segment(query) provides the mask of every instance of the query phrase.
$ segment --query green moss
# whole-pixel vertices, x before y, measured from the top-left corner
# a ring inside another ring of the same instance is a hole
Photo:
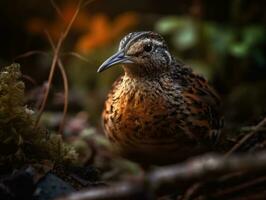
[[[19,64],[13,64],[3,68],[0,74],[0,166],[10,166],[14,167],[22,165],[29,161],[37,161],[45,159],[53,161],[57,163],[72,163],[76,161],[77,157],[76,153],[72,147],[63,142],[60,135],[55,134],[51,134],[45,129],[40,127],[34,128],[35,120],[34,112],[24,105],[24,94],[25,84],[20,80],[21,74]]]

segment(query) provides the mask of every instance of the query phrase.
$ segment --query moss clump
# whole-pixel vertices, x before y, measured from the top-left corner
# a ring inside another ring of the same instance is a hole
[[[3,68],[0,73],[0,167],[18,167],[29,161],[37,161],[45,159],[60,163],[72,163],[76,161],[77,156],[73,148],[63,142],[60,135],[54,134],[49,134],[45,128],[34,128],[35,123],[34,112],[27,108],[24,104],[24,94],[25,84],[20,80],[21,74],[19,64],[13,64]]]

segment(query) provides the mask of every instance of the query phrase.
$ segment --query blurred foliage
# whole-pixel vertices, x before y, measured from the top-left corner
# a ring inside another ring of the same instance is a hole
[[[191,16],[168,16],[160,19],[155,25],[155,30],[169,38],[171,46],[176,56],[184,59],[186,63],[192,66],[194,70],[208,78],[215,86],[222,97],[225,109],[224,113],[226,117],[227,126],[233,123],[237,126],[238,123],[247,123],[266,113],[266,89],[265,91],[266,82],[265,78],[266,74],[266,59],[265,55],[266,39],[266,30],[264,24],[255,23],[243,24],[239,25],[236,23],[225,23],[223,24],[205,20]]]
[[[232,25],[222,25],[195,19],[191,17],[182,17],[172,16],[170,17],[165,17],[159,20],[156,24],[155,29],[162,34],[170,36],[174,49],[180,54],[185,57],[189,51],[193,51],[197,52],[199,56],[193,57],[192,63],[197,63],[200,71],[206,75],[209,79],[213,79],[213,73],[215,73],[217,69],[222,69],[226,63],[225,62],[227,57],[230,56],[240,59],[244,59],[248,56],[252,56],[258,65],[266,66],[266,59],[264,56],[264,49],[258,47],[262,44],[266,42],[265,36],[266,32],[264,25],[247,25],[239,28],[239,27]],[[195,68],[198,66],[192,64]]]
[[[34,127],[35,121],[34,116],[34,112],[24,105],[24,91],[25,87],[23,82],[19,80],[21,76],[20,68],[18,64],[13,64],[4,68],[3,68],[0,74],[0,155],[0,166],[7,168],[11,166],[14,168],[19,166],[31,160],[41,160],[46,159],[60,163],[75,163],[77,156],[73,148],[63,142],[60,135],[52,134],[47,133],[46,129],[40,127],[36,128]]]
[[[88,53],[100,47],[104,47],[106,44],[110,43],[115,39],[121,36],[121,33],[133,26],[137,24],[138,18],[137,14],[133,12],[126,12],[119,15],[115,18],[111,20],[106,14],[100,13],[90,15],[82,9],[78,16],[78,20],[75,20],[71,31],[79,33],[79,37],[75,45],[75,50],[80,53]],[[63,6],[60,10],[60,13],[57,18],[50,22],[50,21],[39,18],[34,18],[29,20],[27,24],[28,31],[35,34],[44,34],[44,26],[51,35],[54,40],[58,40],[61,34],[62,30],[67,24],[71,19],[75,12],[76,8],[76,4],[72,1],[65,4]]]

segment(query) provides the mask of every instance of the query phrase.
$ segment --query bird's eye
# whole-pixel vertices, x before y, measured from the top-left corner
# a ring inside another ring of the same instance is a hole
[[[144,47],[144,51],[149,52],[152,50],[152,45],[150,44],[146,44]]]

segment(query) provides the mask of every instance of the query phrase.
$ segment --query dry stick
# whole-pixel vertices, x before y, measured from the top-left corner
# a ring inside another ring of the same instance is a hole
[[[44,52],[45,51],[34,50],[33,51],[29,51],[25,53],[20,55],[13,59],[15,60],[28,57],[30,56],[39,54],[48,56],[48,53]]]
[[[159,194],[163,189],[169,189],[176,192],[177,188],[181,192],[189,184],[193,183],[193,182],[210,180],[216,177],[229,173],[240,171],[247,171],[245,172],[264,170],[266,166],[266,150],[252,155],[233,155],[224,160],[224,155],[204,155],[187,162],[176,165],[163,167],[152,171],[141,179],[133,181],[125,181],[109,187],[95,188],[90,190],[77,192],[58,199],[59,200],[100,200],[126,199],[140,195],[146,194],[147,197],[152,196],[155,194]]]
[[[198,182],[196,183],[195,183],[189,188],[188,189],[183,196],[182,200],[190,200],[193,195],[198,192],[198,190],[202,187],[203,183],[202,182]]]
[[[63,132],[63,131],[65,124],[66,118],[68,107],[69,88],[68,83],[67,75],[64,67],[61,60],[58,60],[58,65],[62,75],[64,87],[64,104],[63,115],[59,128],[59,133],[62,134]]]
[[[57,63],[61,73],[63,81],[64,89],[64,106],[62,119],[59,128],[59,134],[62,134],[63,132],[64,127],[66,119],[67,112],[68,108],[68,105],[69,89],[67,75],[64,67],[62,62],[60,58],[58,58]],[[56,48],[54,43],[49,32],[45,31],[46,34],[50,44],[52,47],[55,52],[55,48]]]
[[[228,157],[229,156],[234,152],[245,142],[261,129],[261,127],[265,125],[266,123],[266,116],[263,120],[254,127],[253,131],[252,131],[241,139],[238,143],[233,146],[225,155],[225,157]]]
[[[86,6],[96,0],[88,0],[86,1],[82,4],[82,7],[86,7]]]
[[[266,176],[262,176],[262,177],[257,178],[247,182],[243,183],[239,185],[234,186],[228,189],[223,189],[223,191],[217,192],[212,196],[216,197],[228,195],[233,193],[242,191],[249,188],[250,187],[257,185],[261,183],[265,183],[266,181]]]
[[[43,55],[48,56],[49,54],[45,52],[37,50],[32,50],[17,56],[17,57],[14,58],[14,62],[18,59],[29,57],[33,55]],[[27,75],[23,74],[22,73],[22,78],[24,78],[24,79],[29,81],[30,82],[34,85],[37,85],[37,82],[31,77]]]
[[[254,195],[254,193],[250,195],[247,194],[241,197],[237,198],[230,198],[230,200],[265,200],[266,195],[266,191],[263,191],[258,193],[257,191]]]
[[[22,78],[28,81],[34,85],[37,85],[37,83],[33,78],[28,75],[22,74]]]
[[[50,0],[50,1],[52,5],[55,9],[58,15],[59,17],[60,15],[60,19],[61,17],[64,21],[64,17],[61,11],[61,10],[58,6],[54,0]]]
[[[48,97],[50,90],[51,85],[53,78],[54,73],[57,61],[58,60],[61,47],[71,28],[80,10],[81,6],[82,0],[80,0],[73,16],[70,21],[65,30],[62,34],[54,50],[54,54],[52,62],[48,80],[47,89],[45,92],[43,101],[42,102],[39,112],[36,119],[35,128],[39,125],[40,119],[44,110]]]
[[[59,129],[59,133],[62,133],[65,123],[66,116],[68,108],[68,102],[69,90],[67,76],[65,69],[61,60],[58,55],[57,58],[58,59],[55,59],[55,54],[57,53],[56,51],[57,49],[51,38],[50,34],[46,31],[46,33],[48,37],[50,43],[53,48],[54,52],[54,58],[52,59],[56,60],[61,73],[63,79],[64,89],[64,105],[63,116],[60,125]],[[85,6],[94,1],[95,0],[90,0],[86,2],[82,5],[82,0],[78,2],[79,3],[75,13],[72,18],[68,26],[65,31],[65,34],[62,35],[60,39],[62,40],[61,44],[67,35],[80,9]],[[51,2],[53,6],[56,10],[58,14],[62,19],[63,17],[62,13],[60,9],[54,1],[55,0],[51,0]],[[73,55],[85,61],[87,61],[88,60],[84,58],[78,54],[74,52],[71,52],[71,55]],[[44,99],[46,102],[48,97],[50,86],[48,83],[49,86],[46,91],[48,91],[44,94],[48,93],[46,97],[46,94]],[[59,39],[57,46],[61,45]],[[44,107],[43,109],[41,106],[42,112],[43,112]],[[41,119],[37,118],[37,122],[38,121]],[[51,70],[50,73],[52,71],[52,67],[51,66]],[[58,52],[59,54],[60,49],[60,47]]]
[[[85,62],[89,63],[89,60],[85,57],[76,52],[67,52],[66,55],[69,55],[77,58]]]
[[[61,73],[63,81],[64,89],[64,106],[63,115],[58,132],[61,134],[63,130],[65,124],[67,111],[68,109],[68,102],[69,90],[67,76],[65,69],[60,58],[59,57],[57,63]],[[38,54],[46,55],[47,57],[48,53],[41,51],[35,50],[37,51],[30,51],[20,55],[15,58],[15,60],[18,59],[27,57]],[[55,49],[55,44],[54,44],[50,35],[46,30],[45,32],[51,45],[53,49],[54,51]],[[37,84],[35,80],[34,80],[30,77],[26,75],[22,75],[22,77],[26,79],[35,85]]]

